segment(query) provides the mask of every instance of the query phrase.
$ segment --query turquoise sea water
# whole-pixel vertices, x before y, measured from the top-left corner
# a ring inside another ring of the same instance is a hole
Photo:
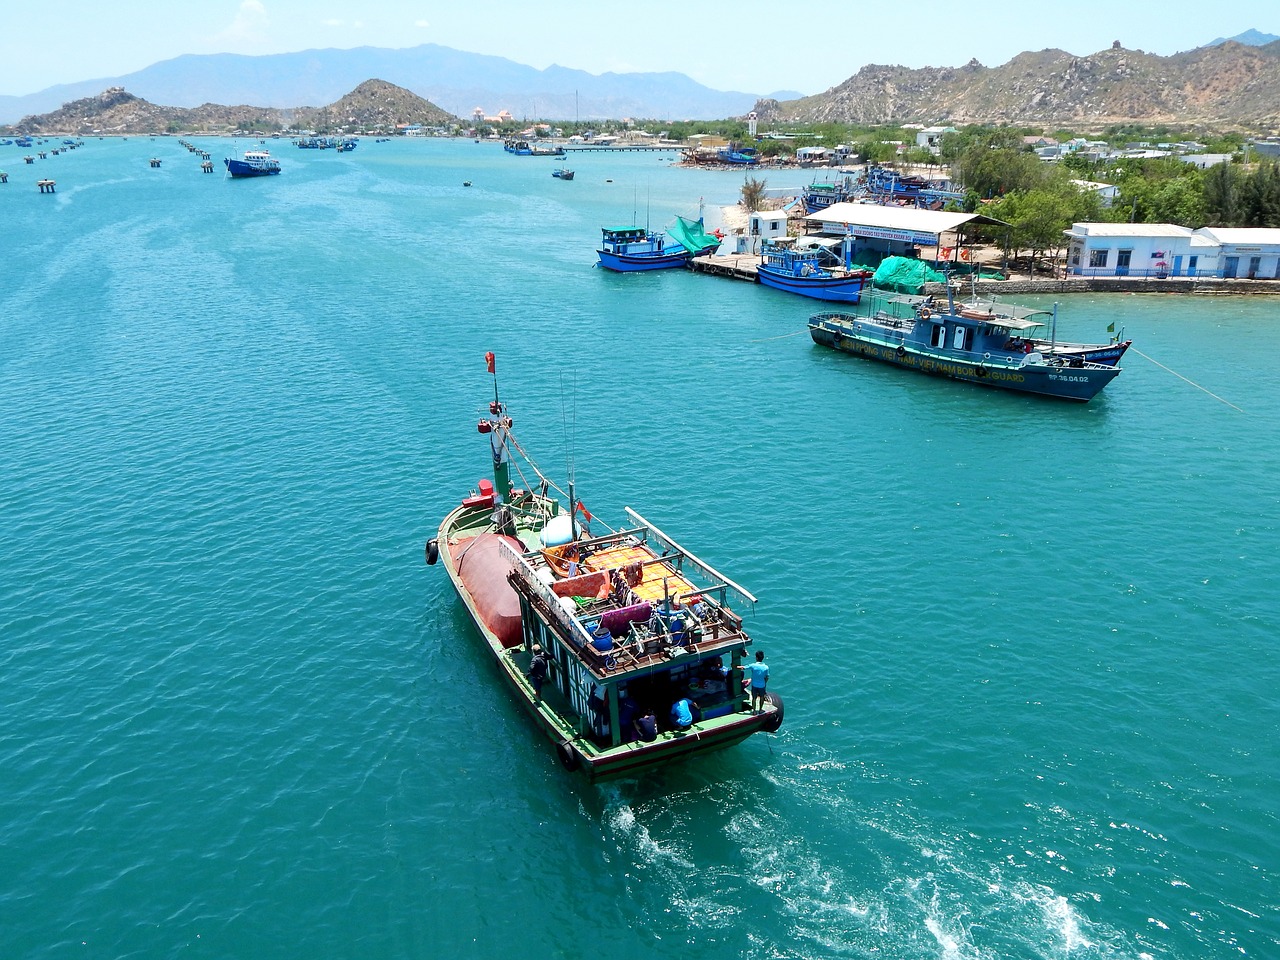
[[[621,277],[591,268],[600,227],[735,201],[740,175],[681,170],[654,154],[573,157],[574,182],[552,179],[553,160],[515,158],[471,141],[369,142],[343,156],[272,145],[286,166],[279,178],[229,182],[170,139],[97,140],[29,167],[4,147],[0,193],[0,717],[0,958],[430,958],[520,955],[532,958],[1265,958],[1280,955],[1280,748],[1276,537],[1280,532],[1280,299],[1149,296],[1063,298],[1061,335],[1094,339],[1114,320],[1146,355],[1240,408],[1235,409],[1131,351],[1121,377],[1088,406],[1002,394],[879,366],[813,346],[803,329],[813,303],[746,284],[671,271]],[[748,625],[786,702],[785,727],[697,764],[595,788],[564,772],[498,681],[441,569],[423,565],[422,542],[488,467],[475,421],[490,395],[483,353],[492,349],[521,442],[558,476],[573,445],[580,495],[598,519],[618,526],[628,504],[761,597]],[[206,140],[216,161],[253,143]],[[57,179],[55,196],[37,194],[37,177]]]

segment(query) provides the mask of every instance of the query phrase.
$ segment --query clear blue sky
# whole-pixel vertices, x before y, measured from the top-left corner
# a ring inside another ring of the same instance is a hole
[[[6,0],[0,24],[0,94],[25,95],[55,84],[122,75],[185,53],[275,53],[325,47],[408,47],[430,42],[472,52],[497,55],[542,69],[553,63],[590,72],[677,71],[715,89],[760,93],[789,89],[815,94],[843,81],[867,63],[957,67],[972,58],[993,67],[1022,51],[1056,47],[1084,56],[1121,41],[1125,47],[1166,55],[1253,28],[1280,36],[1280,4],[1273,0],[1238,0],[1220,7],[1198,0],[981,3],[921,1],[898,4],[784,2],[780,0],[477,0],[61,0]]]

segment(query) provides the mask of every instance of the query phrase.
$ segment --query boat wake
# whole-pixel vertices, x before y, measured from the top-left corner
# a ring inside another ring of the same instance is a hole
[[[968,833],[949,836],[931,834],[929,821],[898,800],[878,805],[852,796],[853,788],[887,777],[872,768],[827,757],[799,730],[783,740],[787,761],[766,767],[760,782],[739,780],[720,791],[709,781],[686,790],[640,796],[641,783],[627,782],[602,788],[601,824],[608,858],[619,875],[625,874],[635,922],[645,921],[658,939],[698,944],[703,956],[718,943],[728,955],[810,957],[879,956],[991,960],[1013,956],[1065,960],[1147,960],[1157,948],[1137,936],[1089,919],[1086,908],[1097,895],[1064,895],[1042,876],[1049,869],[1068,870],[1061,855],[1021,849],[1023,842],[988,841]],[[666,914],[667,929],[652,923]]]

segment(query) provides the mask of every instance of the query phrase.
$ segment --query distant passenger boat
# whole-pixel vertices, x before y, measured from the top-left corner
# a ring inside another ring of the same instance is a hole
[[[822,265],[818,250],[799,251],[786,244],[766,243],[757,273],[760,283],[773,288],[817,299],[837,302],[856,303],[864,286],[868,285],[873,274],[869,271],[834,268]]]
[[[225,158],[224,162],[229,173],[233,177],[252,177],[276,174],[281,172],[279,161],[271,157],[266,150],[250,150],[245,152],[242,159],[230,158]]]
[[[863,294],[857,312],[816,314],[807,324],[814,342],[837,350],[930,374],[1008,390],[1088,402],[1122,371],[1117,365],[1087,361],[1082,353],[1058,352],[1056,340],[1056,306],[1054,312],[1054,331],[1048,340],[1030,338],[1030,333],[1043,324],[1024,318],[981,312],[956,303],[950,296],[945,303],[936,303],[932,297],[897,295],[872,290]]]

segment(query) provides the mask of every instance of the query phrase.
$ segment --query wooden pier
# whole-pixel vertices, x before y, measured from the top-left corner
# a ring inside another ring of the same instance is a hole
[[[690,268],[694,271],[751,282],[758,282],[758,266],[760,259],[758,255],[744,254],[733,254],[729,255],[707,255],[695,257],[690,261]]]
[[[567,152],[584,152],[615,153],[619,152],[682,153],[693,148],[683,146],[671,145],[661,146],[645,144],[578,144],[567,143],[559,145]]]

